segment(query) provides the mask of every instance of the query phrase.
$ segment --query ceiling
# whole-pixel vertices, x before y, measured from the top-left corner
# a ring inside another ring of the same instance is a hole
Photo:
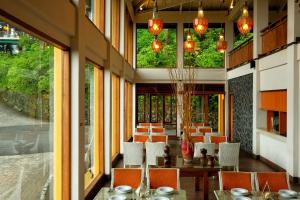
[[[159,10],[170,11],[195,11],[198,9],[200,0],[157,0],[158,8]],[[221,10],[229,10],[231,4],[237,4],[239,0],[202,0],[202,3],[204,10],[214,10],[212,11]],[[153,6],[154,2],[153,0],[132,0],[132,3],[135,13],[136,14],[148,12],[153,10]],[[278,11],[285,10],[286,8],[286,4],[287,0],[269,0],[269,6],[270,10],[274,10]],[[252,8],[253,0],[248,0],[249,9],[251,10]]]

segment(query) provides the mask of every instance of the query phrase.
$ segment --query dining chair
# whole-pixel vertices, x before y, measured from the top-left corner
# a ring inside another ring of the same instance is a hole
[[[210,141],[210,137],[213,136],[220,136],[220,134],[216,132],[212,132],[210,133],[205,133],[204,137],[205,137],[204,141],[205,143],[209,143]]]
[[[123,163],[124,167],[128,166],[141,166],[143,165],[143,161],[144,145],[142,142],[125,142],[123,143],[124,147],[124,156]]]
[[[254,191],[254,174],[250,172],[240,172],[224,171],[220,171],[219,174],[219,186],[221,191],[224,190],[230,190],[233,188],[240,188],[247,189],[249,192]]]
[[[168,142],[168,136],[164,135],[152,135],[151,138],[151,142],[163,142],[167,144]]]
[[[289,176],[287,172],[256,172],[255,175],[255,183],[257,191],[262,191],[267,183],[268,183],[271,192],[277,192],[281,189],[290,189]]]
[[[195,158],[199,158],[201,154],[201,149],[203,149],[203,148],[207,150],[207,155],[214,156],[215,154],[215,144],[213,143],[208,143],[196,142],[194,145],[194,156]]]
[[[179,170],[180,169],[174,168],[149,168],[147,175],[148,179],[147,180],[150,187],[150,189],[156,189],[160,187],[165,186],[170,187],[176,190],[180,190]]]
[[[140,134],[144,134],[148,135],[149,133],[149,128],[143,127],[137,127],[135,133]]]
[[[140,142],[144,143],[148,141],[149,139],[148,135],[143,135],[135,134],[133,137],[133,142]]]
[[[164,135],[165,133],[165,129],[161,127],[157,128],[153,128],[152,126],[150,134],[153,135]]]
[[[191,124],[196,127],[201,127],[205,126],[205,123],[203,122],[195,122]]]
[[[191,135],[192,134],[197,134],[198,132],[197,133],[197,128],[193,127],[190,127],[189,130],[188,129],[188,127],[184,127],[183,131],[184,129],[184,131],[189,131]]]
[[[210,136],[210,142],[212,143],[219,144],[227,141],[227,137],[225,136],[212,136],[214,135]]]
[[[144,175],[143,168],[113,168],[111,172],[112,175],[110,176],[112,177],[111,182],[111,188],[114,188],[118,186],[125,185],[130,186],[134,189],[137,189],[140,185],[144,177]]]
[[[200,132],[204,134],[205,135],[207,133],[211,133],[212,132],[212,128],[208,127],[200,127],[199,129],[198,127],[198,132]]]
[[[139,126],[148,127],[152,126],[151,125],[151,123],[139,123]]]
[[[195,136],[193,135],[189,138],[191,138],[191,142],[194,143],[200,142],[204,142],[204,136]]]
[[[219,164],[221,167],[226,166],[233,166],[235,170],[235,171],[239,171],[239,157],[240,143],[220,143],[219,146]]]
[[[162,157],[164,154],[164,149],[166,144],[163,142],[147,142],[145,143],[146,149],[146,164],[147,166],[152,165],[157,165],[157,157]]]
[[[196,132],[194,132],[190,134],[192,135],[190,136],[203,136],[203,133]]]
[[[163,123],[151,123],[150,126],[153,127],[163,127]]]

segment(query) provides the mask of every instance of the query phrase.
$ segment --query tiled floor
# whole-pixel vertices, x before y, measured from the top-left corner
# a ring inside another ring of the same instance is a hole
[[[274,170],[264,163],[259,160],[256,160],[250,157],[249,156],[248,154],[241,152],[240,155],[240,171],[274,171]],[[201,199],[202,194],[201,190],[196,192],[194,189],[194,178],[181,178],[181,188],[185,190],[186,190],[188,200],[197,200]],[[209,199],[215,199],[215,197],[213,193],[214,190],[218,190],[219,186],[218,179],[217,177],[211,177],[209,181]],[[292,189],[297,190],[295,191],[300,191],[300,184],[291,184]],[[118,167],[122,167],[122,161],[118,162]],[[109,186],[109,183],[107,183],[106,186]],[[203,188],[202,184],[200,187]]]

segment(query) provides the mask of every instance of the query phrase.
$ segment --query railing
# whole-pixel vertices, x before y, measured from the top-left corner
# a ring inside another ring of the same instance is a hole
[[[279,20],[271,24],[267,27],[265,28],[261,31],[262,43],[262,55],[264,55],[270,53],[275,50],[279,49],[286,45],[287,45],[287,15]]]
[[[246,41],[240,45],[236,47],[236,48],[229,52],[229,65],[228,69],[230,69],[247,62],[253,59],[253,40],[251,37],[250,39]]]

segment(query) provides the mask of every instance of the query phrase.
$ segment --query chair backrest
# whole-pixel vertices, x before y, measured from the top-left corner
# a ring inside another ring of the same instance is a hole
[[[191,136],[191,142],[193,143],[200,142],[204,142],[204,136]]]
[[[154,127],[163,127],[163,123],[151,123],[151,126]]]
[[[149,138],[148,135],[141,135],[135,134],[133,137],[133,142],[143,142],[143,143],[148,141]]]
[[[161,135],[165,134],[165,129],[160,127],[158,128],[151,128],[151,134],[156,134]]]
[[[192,123],[193,125],[193,126],[197,127],[201,127],[205,126],[205,123],[203,122],[196,122]]]
[[[179,173],[179,169],[175,168],[149,168],[148,177],[148,184],[150,187],[150,189],[156,189],[160,187],[165,186],[171,187],[177,190],[181,189],[180,188]]]
[[[190,136],[203,136],[203,133],[195,132],[190,134],[192,135]]]
[[[216,132],[213,132],[209,133],[205,133],[204,137],[205,136],[204,142],[205,141],[207,143],[211,142],[210,141],[210,137],[213,136],[220,136],[220,134]]]
[[[149,128],[143,127],[137,127],[136,129],[136,133],[143,133],[148,134],[149,132]]]
[[[151,138],[151,142],[161,142],[168,143],[168,136],[164,135],[152,135]]]
[[[151,123],[139,123],[139,126],[148,127],[152,126],[151,125]]]
[[[191,127],[190,126],[189,131],[191,134],[196,133],[197,133],[197,128],[193,127]],[[184,131],[188,131],[188,127],[184,127],[183,131],[184,129]]]
[[[125,142],[123,143],[124,147],[124,157],[123,161],[124,167],[127,165],[142,165],[143,163],[143,152],[144,146],[142,142]]]
[[[215,154],[215,144],[213,143],[206,143],[198,142],[194,144],[194,157],[200,157],[201,153],[201,149],[203,148],[207,150],[207,155],[209,155],[214,156]]]
[[[130,186],[134,189],[138,188],[140,185],[144,177],[144,173],[142,168],[114,168],[112,169],[112,173],[111,188],[113,188],[122,185],[126,185]],[[124,178],[125,177],[127,178]]]
[[[219,144],[227,141],[227,137],[225,136],[210,136],[210,142],[212,143]]]
[[[157,157],[162,157],[164,154],[164,149],[166,144],[162,142],[147,142],[145,143],[146,147],[146,164],[149,165],[157,165]]]
[[[212,131],[212,128],[208,127],[203,128],[205,127],[202,128],[202,127],[198,129],[198,132],[200,132],[204,134],[209,133],[213,132]]]
[[[237,172],[238,171],[239,161],[239,157],[240,143],[220,143],[219,146],[219,162],[220,166],[232,166],[236,167]]]
[[[233,188],[242,188],[246,189],[251,192],[252,191],[254,191],[254,174],[250,172],[240,172],[224,171],[220,171],[219,174],[219,182],[220,190],[230,190]]]
[[[267,181],[270,188],[271,192],[277,192],[281,189],[290,189],[288,173],[284,172],[259,172],[255,173],[255,182],[256,188],[258,191],[262,191]]]

